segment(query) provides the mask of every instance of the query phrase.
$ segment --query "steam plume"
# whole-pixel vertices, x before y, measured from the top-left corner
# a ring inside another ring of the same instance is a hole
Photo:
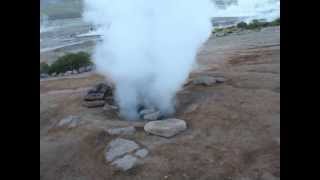
[[[84,19],[100,27],[100,31],[104,41],[97,45],[93,58],[97,67],[97,71],[106,76],[110,77],[116,84],[116,98],[121,110],[120,112],[123,117],[129,120],[133,120],[138,118],[138,112],[139,105],[158,108],[165,116],[174,112],[174,105],[175,95],[186,79],[195,61],[195,57],[198,49],[208,38],[212,29],[210,20],[213,12],[211,0],[85,0],[85,6]]]

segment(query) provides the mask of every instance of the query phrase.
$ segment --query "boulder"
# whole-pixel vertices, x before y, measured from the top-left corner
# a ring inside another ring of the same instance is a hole
[[[101,107],[103,107],[105,105],[105,101],[103,100],[98,100],[94,101],[85,101],[83,102],[83,106],[90,108]]]
[[[77,70],[73,70],[72,73],[74,74],[78,74],[78,71]]]
[[[112,161],[112,165],[119,169],[119,170],[126,171],[136,166],[138,161],[139,160],[135,157],[131,155],[126,155],[123,157],[118,159],[113,162]]]
[[[139,145],[137,144],[133,141],[121,138],[116,138],[118,139],[113,140],[108,144],[106,153],[105,154],[105,159],[108,161],[112,161],[116,158],[121,156],[127,153],[133,152],[135,150],[139,148]]]
[[[55,77],[56,75],[57,77],[57,73],[55,72],[50,75]]]
[[[108,129],[107,132],[109,135],[130,135],[134,134],[136,130],[135,127],[124,127],[122,128],[116,128]]]
[[[177,119],[171,118],[173,119],[168,119],[156,121],[152,121],[145,124],[144,129],[148,133],[168,138],[173,136],[185,130],[186,130],[187,126],[185,121],[183,120]]]

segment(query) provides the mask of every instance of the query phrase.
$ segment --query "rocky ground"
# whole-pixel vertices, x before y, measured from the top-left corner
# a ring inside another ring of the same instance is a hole
[[[121,121],[114,114],[107,112],[102,108],[87,108],[82,105],[83,98],[91,87],[105,80],[101,76],[91,73],[40,81],[40,179],[47,180],[74,180],[132,179],[217,180],[272,180],[280,179],[280,27],[269,27],[261,30],[219,37],[212,36],[204,46],[198,56],[199,67],[190,75],[190,81],[178,95],[179,105],[175,118],[186,120],[187,129],[172,137],[167,138],[146,133],[144,129],[144,122],[135,122]],[[210,85],[199,84],[197,78],[204,77],[222,77],[226,80],[221,83],[214,83]]]

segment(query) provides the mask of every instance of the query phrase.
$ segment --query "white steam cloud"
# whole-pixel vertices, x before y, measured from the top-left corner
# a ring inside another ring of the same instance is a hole
[[[100,30],[103,40],[96,48],[93,58],[97,67],[97,71],[103,75],[111,78],[116,84],[116,98],[121,110],[120,112],[123,117],[129,120],[138,119],[138,106],[141,105],[158,108],[164,115],[168,115],[174,112],[175,95],[186,79],[195,61],[197,51],[210,35],[212,28],[210,20],[213,12],[213,3],[209,0],[84,0],[85,6],[84,19],[92,23],[101,27]]]

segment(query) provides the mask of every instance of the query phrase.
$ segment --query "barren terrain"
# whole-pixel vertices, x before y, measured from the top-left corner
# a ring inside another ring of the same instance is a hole
[[[77,75],[66,78],[59,78],[40,81],[40,179],[47,180],[136,180],[140,179],[151,180],[169,179],[176,180],[273,180],[280,179],[280,27],[271,27],[257,31],[220,37],[211,37],[204,46],[198,56],[199,67],[190,75],[190,79],[203,75],[222,76],[226,78],[226,82],[208,87],[191,85],[185,86],[178,94],[179,106],[175,117],[185,120],[188,126],[187,130],[176,136],[168,139],[146,134],[143,130],[143,122],[130,122],[117,119],[114,115],[105,113],[101,108],[86,108],[81,106],[82,98],[90,87],[105,80],[100,76],[92,73],[85,75]],[[125,138],[133,140],[150,151],[149,155],[145,158],[144,163],[126,172],[117,171],[104,160],[104,151],[106,146],[114,137],[106,134],[104,130],[113,127],[126,127],[131,126],[137,127],[137,132]],[[75,115],[80,117],[82,124],[74,128],[65,128],[57,126],[58,121],[70,115]]]

